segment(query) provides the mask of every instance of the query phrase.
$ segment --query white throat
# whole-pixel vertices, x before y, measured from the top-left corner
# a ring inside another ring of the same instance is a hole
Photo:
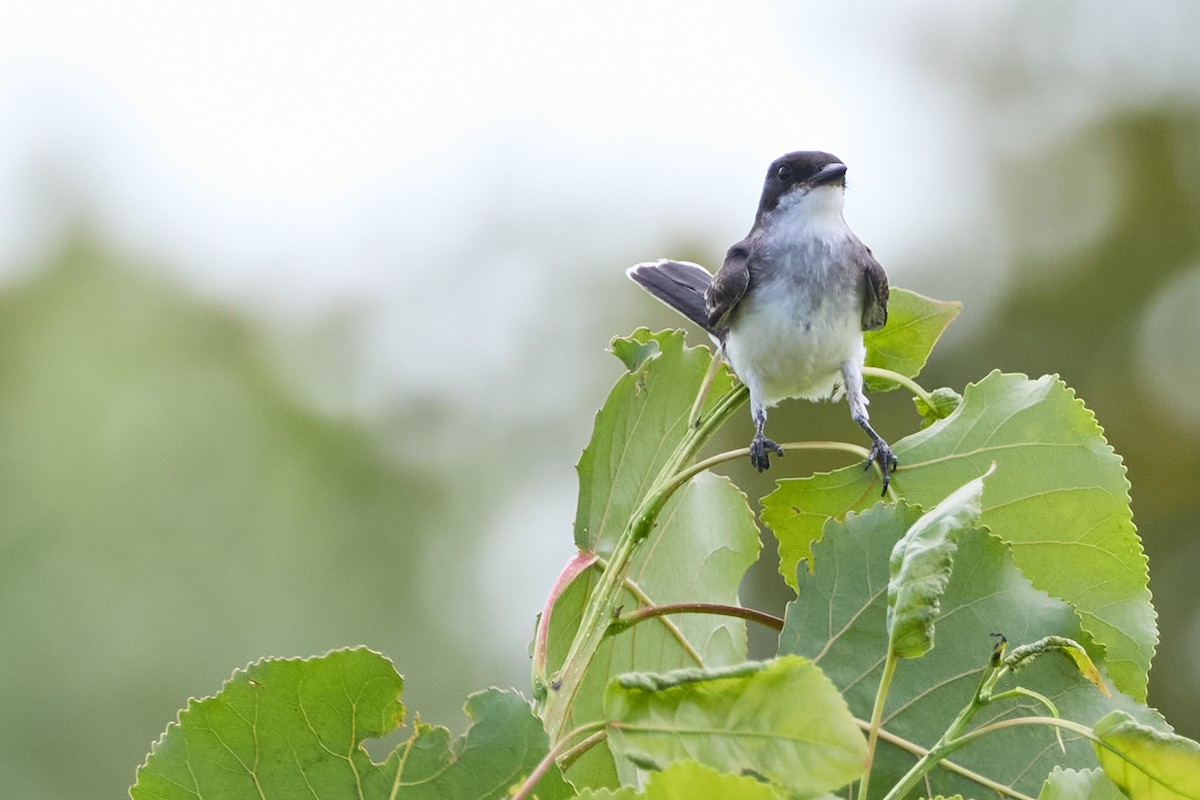
[[[816,186],[807,192],[793,191],[782,197],[775,209],[768,213],[768,221],[772,230],[777,231],[778,236],[793,241],[812,238],[825,239],[835,239],[845,237],[849,232],[843,217],[844,199],[844,187],[837,185]]]

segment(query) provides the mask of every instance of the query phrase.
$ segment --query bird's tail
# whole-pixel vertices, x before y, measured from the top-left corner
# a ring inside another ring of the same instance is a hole
[[[656,298],[683,315],[712,335],[713,331],[705,306],[705,294],[712,280],[711,273],[695,263],[665,260],[637,264],[627,270],[627,275]]]

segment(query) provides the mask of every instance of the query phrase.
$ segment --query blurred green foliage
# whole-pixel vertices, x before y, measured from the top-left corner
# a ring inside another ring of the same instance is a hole
[[[446,490],[422,474],[384,460],[360,427],[321,418],[289,398],[263,357],[258,333],[236,316],[191,299],[163,279],[119,260],[85,236],[77,236],[35,278],[0,295],[0,608],[4,644],[0,664],[0,769],[7,797],[121,797],[153,741],[190,696],[213,693],[232,670],[267,654],[312,655],[340,645],[365,643],[391,652],[436,684],[436,660],[455,657],[453,643],[443,643],[436,653],[412,653],[399,642],[438,639],[440,622],[411,607],[403,615],[383,605],[420,579],[421,541],[432,533]],[[461,697],[448,704],[424,703],[443,712],[462,706]]]

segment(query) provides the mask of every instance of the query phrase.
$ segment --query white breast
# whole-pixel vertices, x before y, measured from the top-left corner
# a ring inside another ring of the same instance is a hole
[[[840,381],[842,365],[848,361],[862,362],[865,355],[861,327],[861,310],[847,307],[822,309],[816,314],[798,313],[791,303],[757,302],[755,297],[739,311],[736,325],[731,328],[725,342],[725,356],[735,372],[767,406],[794,397],[816,400],[834,398]]]
[[[842,365],[850,360],[861,364],[865,354],[861,327],[862,309],[857,273],[847,272],[839,255],[842,245],[853,236],[842,217],[842,187],[822,187],[795,198],[786,198],[766,222],[771,234],[759,242],[774,267],[757,275],[758,281],[741,301],[732,316],[724,350],[726,359],[757,400],[769,406],[792,396],[813,400],[832,398],[838,392]]]

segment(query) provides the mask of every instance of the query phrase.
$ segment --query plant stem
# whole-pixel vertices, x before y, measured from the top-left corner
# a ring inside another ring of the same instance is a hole
[[[1002,796],[1014,798],[1014,800],[1036,800],[1031,797],[1015,790],[1008,786],[967,768],[944,757],[939,763],[942,768],[960,775],[983,786],[992,789]],[[929,750],[880,727],[879,732],[879,738],[919,758],[927,754]],[[855,722],[864,733],[868,733],[870,728],[869,722],[859,719]]]
[[[931,749],[917,761],[914,765],[888,793],[883,800],[896,800],[905,796],[936,764],[966,742],[959,735],[979,710],[990,702],[992,688],[1005,671],[1002,659],[1007,641],[1002,639],[993,649],[988,663],[982,671],[979,683],[969,703],[963,707],[947,729]]]
[[[581,754],[606,736],[604,728],[607,722],[599,721],[583,725],[571,731],[552,747],[521,785],[517,792],[511,795],[511,800],[526,800],[536,785],[556,761],[561,753],[565,761],[569,758],[568,764],[578,758]],[[577,736],[593,729],[597,729],[589,736],[574,746],[567,747],[568,743]]]
[[[948,746],[940,739],[938,743],[916,762],[916,763],[885,796],[883,800],[901,800],[935,765],[956,748]]]
[[[671,614],[696,613],[731,616],[758,623],[781,631],[785,623],[782,618],[754,609],[738,606],[698,602],[681,602],[677,603],[642,607],[613,621],[608,629],[610,634],[618,633],[646,620]]]
[[[575,745],[564,751],[558,761],[561,770],[566,771],[581,756],[588,750],[599,742],[607,738],[608,731],[604,728],[595,732]]]
[[[616,612],[622,586],[638,547],[651,533],[660,511],[675,491],[683,485],[676,477],[715,432],[746,400],[749,391],[740,384],[730,390],[716,402],[711,412],[693,429],[689,420],[687,432],[665,464],[622,532],[586,606],[578,629],[556,678],[549,683],[550,690],[544,708],[543,721],[553,743],[561,737],[582,680]]]
[[[1079,723],[1054,717],[1023,717],[1003,720],[981,727],[961,736],[952,736],[949,730],[937,744],[916,763],[885,797],[884,800],[898,800],[906,795],[929,770],[951,753],[973,740],[988,733],[1019,725],[1043,725],[1066,729],[1092,740],[1097,741],[1091,729]],[[972,714],[987,701],[977,706],[974,702],[963,711]],[[951,727],[952,731],[965,715],[961,715]]]
[[[722,463],[745,457],[749,455],[749,448],[741,448],[723,452],[698,462],[679,472],[673,480],[681,485],[696,475]],[[805,441],[799,442],[784,443],[780,445],[785,451],[798,450],[822,450],[848,452],[859,456],[864,460],[870,452],[865,448],[849,443],[833,441]]]
[[[687,419],[689,425],[699,426],[701,420],[701,411],[705,400],[716,376],[720,370],[723,360],[714,353],[702,382]]]
[[[553,608],[563,591],[573,582],[576,577],[595,563],[599,557],[592,553],[577,552],[564,567],[547,597],[536,629],[532,659],[533,687],[535,698],[539,703],[545,699],[549,685],[546,670],[548,636]]]
[[[866,766],[860,785],[860,795],[863,799],[868,797],[869,782],[884,708],[887,696],[898,659],[893,650],[889,648],[874,703],[869,727]]]
[[[703,666],[703,658],[692,643],[686,638],[673,621],[665,617],[660,617],[660,622],[669,635],[675,639],[683,651],[694,661],[697,666]],[[627,575],[623,583],[623,588],[628,592],[633,595],[640,607],[654,605],[652,598],[641,589],[637,582]],[[607,634],[612,634],[612,624],[616,624],[616,616],[611,624]],[[605,565],[602,559],[600,565],[603,569]]]
[[[1070,731],[1100,744],[1104,744],[1095,735],[1091,728],[1080,723],[1056,717],[1030,716],[1002,720],[982,726],[954,740],[954,745],[958,747],[989,733],[1011,727],[1026,725],[1037,725],[1050,726]]]
[[[864,377],[871,377],[880,378],[894,382],[908,389],[915,395],[919,397],[926,403],[932,406],[933,402],[931,394],[913,380],[899,373],[882,368],[865,366],[861,369]]]
[[[1042,704],[1056,718],[1060,716],[1057,707],[1049,698],[1039,693],[1021,686],[1018,686],[1004,692],[990,695],[989,701],[994,701],[1019,697],[1032,699]],[[1065,748],[1060,729],[1055,728],[1056,739],[1061,751],[1065,753]]]

